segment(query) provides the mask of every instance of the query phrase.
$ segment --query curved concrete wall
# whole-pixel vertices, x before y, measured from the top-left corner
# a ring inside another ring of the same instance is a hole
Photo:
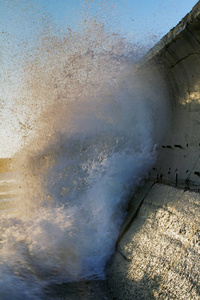
[[[144,186],[137,193],[131,201],[127,217],[122,227],[117,245],[117,249],[108,269],[108,282],[113,298],[121,299],[200,299],[200,262],[199,258],[200,250],[200,2],[198,2],[191,12],[154,47],[141,61],[138,72],[141,76],[156,67],[158,74],[165,79],[171,97],[172,111],[172,124],[168,134],[160,148],[160,152],[156,164],[149,174],[149,179]]]

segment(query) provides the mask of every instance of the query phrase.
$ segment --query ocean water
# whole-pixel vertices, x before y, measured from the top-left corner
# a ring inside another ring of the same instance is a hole
[[[13,205],[14,203],[17,199],[16,195],[18,190],[13,174],[9,173],[0,173],[0,213],[2,213],[4,211],[8,211],[13,209]]]
[[[105,32],[102,28],[102,24],[92,23],[84,32],[68,36],[59,41],[52,37],[48,40],[44,37],[33,58],[26,60],[26,68],[24,72],[24,88],[17,107],[23,109],[26,126],[24,146],[15,154],[15,168],[13,174],[0,174],[1,201],[5,203],[0,208],[0,300],[23,299],[45,299],[45,291],[49,285],[89,280],[98,280],[105,279],[105,266],[115,249],[115,245],[121,225],[125,216],[128,203],[137,188],[143,184],[156,160],[158,146],[170,123],[170,109],[165,84],[162,78],[154,80],[154,70],[141,79],[137,75],[135,63],[139,57],[134,45],[129,45],[116,35]],[[14,191],[11,187],[14,183]]]
[[[141,185],[155,162],[159,140],[154,137],[154,118],[156,111],[160,113],[162,108],[166,114],[166,107],[157,94],[150,105],[149,99],[142,96],[128,81],[133,81],[134,77],[126,78],[127,88],[119,86],[110,92],[101,103],[92,99],[90,105],[82,99],[77,105],[72,104],[72,109],[69,114],[69,105],[62,105],[61,111],[54,107],[50,107],[48,111],[48,119],[36,136],[29,144],[16,155],[17,167],[18,171],[13,177],[17,185],[16,194],[20,191],[20,196],[10,204],[9,208],[1,210],[0,230],[1,234],[0,269],[0,299],[43,299],[45,288],[51,284],[105,278],[104,272],[106,264],[114,251],[120,227],[126,214],[126,208],[130,199],[137,187]],[[46,131],[52,119],[54,132],[48,136]],[[11,184],[11,180],[2,176],[0,185]],[[41,120],[40,125],[46,117],[46,111]],[[5,195],[4,201],[9,202]]]

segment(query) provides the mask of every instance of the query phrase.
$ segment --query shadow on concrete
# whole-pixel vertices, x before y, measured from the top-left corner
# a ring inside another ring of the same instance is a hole
[[[47,287],[46,290],[46,295],[44,299],[45,300],[49,299],[66,300],[112,300],[107,287],[107,281],[105,280],[94,280],[90,281],[84,281],[67,283],[59,284],[55,284]]]

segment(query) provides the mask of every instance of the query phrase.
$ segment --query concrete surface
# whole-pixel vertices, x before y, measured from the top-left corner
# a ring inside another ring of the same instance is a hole
[[[200,196],[198,193],[176,188],[161,184],[155,184],[150,190],[145,199],[132,225],[126,233],[118,246],[118,251],[114,257],[109,269],[110,274],[112,274],[109,278],[109,285],[115,298],[120,299],[200,299],[200,261],[199,257],[200,251]]]
[[[106,281],[102,280],[96,280],[92,281],[86,281],[67,283],[51,285],[50,286],[46,288],[46,292],[44,297],[43,300],[97,300],[110,300],[114,299],[110,297],[109,294]]]
[[[144,187],[140,189],[131,201],[127,217],[122,227],[117,244],[117,250],[108,267],[108,283],[113,299],[185,299],[189,300],[200,299],[200,261],[199,257],[200,251],[200,114],[200,0],[190,13],[155,46],[142,60],[139,65],[138,74],[146,79],[144,74],[152,74],[153,80],[159,82],[160,76],[164,79],[168,88],[172,110],[172,123],[169,132],[160,148],[160,152],[156,164],[149,174],[149,179]]]

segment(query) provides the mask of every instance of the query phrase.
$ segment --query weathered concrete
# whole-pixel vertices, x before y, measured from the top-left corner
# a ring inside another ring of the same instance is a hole
[[[148,193],[132,225],[126,233],[118,246],[118,252],[114,257],[110,269],[111,276],[109,280],[110,286],[114,292],[114,296],[118,299],[200,299],[200,261],[199,257],[200,251],[200,195],[195,192],[191,192],[161,184],[155,184]]]
[[[200,299],[200,262],[199,258],[200,250],[200,2],[198,2],[191,12],[173,29],[144,57],[139,66],[138,73],[141,77],[156,67],[157,72],[152,72],[153,76],[161,76],[165,81],[171,96],[172,114],[172,125],[166,138],[160,148],[160,152],[156,164],[149,174],[149,181],[134,197],[130,204],[128,215],[123,225],[117,246],[117,250],[108,269],[109,286],[114,298],[123,299]]]

